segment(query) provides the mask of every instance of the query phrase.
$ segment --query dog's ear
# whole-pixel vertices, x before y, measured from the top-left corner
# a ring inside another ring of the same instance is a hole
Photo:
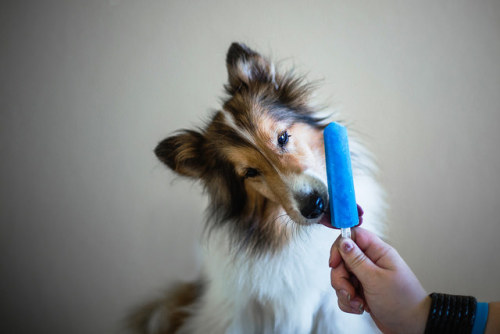
[[[265,82],[275,84],[275,74],[274,65],[265,58],[242,43],[232,43],[227,53],[226,60],[226,64],[228,72],[228,79],[229,83],[226,87],[229,93],[233,93],[239,89],[244,85],[248,86],[253,81]]]
[[[203,163],[202,150],[204,139],[203,135],[197,131],[187,130],[183,130],[177,135],[166,138],[158,144],[154,151],[157,157],[171,169],[181,175],[199,179],[203,173],[205,164]]]

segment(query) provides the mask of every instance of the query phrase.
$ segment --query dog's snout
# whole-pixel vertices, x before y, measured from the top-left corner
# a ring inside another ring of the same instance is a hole
[[[314,192],[305,198],[302,206],[300,211],[303,216],[308,219],[314,219],[320,216],[324,212],[325,208],[325,200],[318,193]]]

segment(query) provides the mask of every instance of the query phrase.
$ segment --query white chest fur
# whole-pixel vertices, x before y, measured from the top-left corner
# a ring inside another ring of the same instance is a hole
[[[186,332],[223,333],[339,333],[345,332],[356,333],[372,333],[376,331],[368,318],[344,314],[338,309],[336,296],[330,285],[330,270],[328,266],[329,250],[339,231],[328,229],[322,226],[314,226],[305,232],[297,233],[286,247],[276,254],[259,256],[241,254],[235,257],[230,250],[230,244],[224,230],[214,232],[208,242],[205,269],[207,290],[193,317],[185,328]]]

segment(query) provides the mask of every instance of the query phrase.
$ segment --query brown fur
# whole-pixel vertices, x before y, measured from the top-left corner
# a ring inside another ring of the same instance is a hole
[[[291,231],[276,223],[278,219],[290,220],[286,213],[291,209],[280,174],[301,173],[305,169],[304,157],[318,156],[311,153],[311,147],[322,150],[321,131],[324,127],[323,119],[316,116],[317,110],[310,106],[310,93],[313,86],[290,72],[282,74],[273,72],[271,63],[265,58],[243,45],[234,43],[231,47],[226,60],[229,84],[225,86],[228,96],[223,103],[222,111],[216,112],[206,126],[199,131],[187,130],[161,141],[155,151],[160,160],[179,174],[201,180],[212,201],[209,210],[209,230],[227,224],[232,224],[235,245],[241,249],[256,252],[276,250],[289,239]],[[290,131],[297,149],[291,153],[276,146],[277,129]],[[264,196],[254,189],[259,187],[257,178],[250,180],[244,176],[246,166],[256,168],[266,175],[266,190]]]
[[[194,283],[187,283],[175,285],[166,293],[164,297],[144,305],[134,311],[129,319],[129,327],[136,333],[150,333],[151,319],[152,313],[155,316],[159,327],[156,328],[158,334],[166,334],[175,333],[184,322],[189,315],[189,306],[193,305],[201,294],[202,290],[202,284],[198,282]]]

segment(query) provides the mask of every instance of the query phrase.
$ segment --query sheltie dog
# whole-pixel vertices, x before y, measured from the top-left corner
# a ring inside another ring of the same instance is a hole
[[[162,333],[373,333],[378,331],[368,315],[350,315],[340,311],[335,293],[330,284],[329,251],[339,231],[324,227],[330,221],[322,129],[331,121],[342,122],[337,113],[327,113],[315,106],[312,99],[313,85],[289,71],[280,74],[268,59],[243,44],[233,43],[229,48],[226,59],[228,82],[225,86],[226,96],[219,111],[214,112],[207,124],[200,130],[183,130],[161,141],[154,152],[162,162],[176,173],[201,182],[210,199],[205,234],[203,269],[197,282],[177,284],[163,297],[144,306],[130,318],[137,333]],[[351,133],[350,146],[357,202],[365,209],[364,227],[381,234],[384,207],[382,192],[373,175],[373,164],[369,154]]]

